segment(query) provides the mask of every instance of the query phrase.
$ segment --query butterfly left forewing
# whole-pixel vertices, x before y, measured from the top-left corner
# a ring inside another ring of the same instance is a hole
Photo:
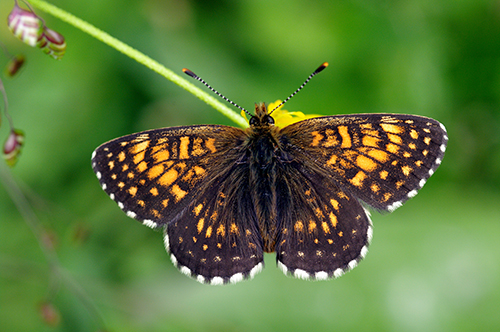
[[[392,211],[399,207],[408,199],[416,195],[418,191],[439,166],[443,157],[448,139],[444,126],[435,120],[419,116],[391,114],[358,114],[315,118],[299,122],[281,129],[281,139],[285,146],[288,146],[294,158],[301,160],[315,172],[331,179],[337,183],[339,187],[376,209]]]
[[[177,127],[151,130],[122,137],[103,144],[95,150],[92,159],[92,166],[104,190],[119,206],[127,215],[141,221],[147,226],[155,228],[160,227],[173,220],[187,207],[207,178],[218,172],[218,168],[223,167],[220,163],[221,156],[230,157],[227,153],[242,137],[243,131],[233,127],[210,125]]]

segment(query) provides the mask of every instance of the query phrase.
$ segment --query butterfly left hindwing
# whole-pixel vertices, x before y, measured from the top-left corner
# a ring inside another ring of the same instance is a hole
[[[255,211],[249,196],[248,180],[244,170],[244,166],[235,163],[230,167],[223,169],[217,174],[212,174],[214,179],[194,198],[192,204],[174,222],[169,223],[165,231],[165,245],[170,253],[172,260],[183,273],[204,283],[221,284],[230,282],[234,283],[253,276],[263,268],[263,251],[262,238],[255,215]]]
[[[260,233],[256,227],[255,214],[248,198],[249,188],[237,160],[240,156],[238,148],[246,137],[242,130],[232,127],[212,125],[180,127],[151,130],[119,138],[102,145],[93,153],[93,168],[105,191],[127,215],[141,221],[146,225],[153,228],[165,227],[165,245],[175,265],[184,273],[202,282],[216,284],[239,281],[260,271],[263,265],[263,253]]]

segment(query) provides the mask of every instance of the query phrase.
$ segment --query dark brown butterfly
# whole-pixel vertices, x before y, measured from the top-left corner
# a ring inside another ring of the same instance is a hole
[[[390,114],[360,114],[318,117],[278,128],[264,103],[258,104],[246,130],[222,125],[200,125],[149,130],[110,141],[97,148],[92,157],[92,165],[103,188],[126,214],[155,229],[164,229],[165,246],[173,262],[181,272],[202,282],[213,284],[234,283],[253,276],[263,268],[263,252],[276,252],[277,264],[284,272],[298,278],[320,280],[337,277],[354,268],[365,255],[372,236],[372,228],[368,212],[363,207],[363,203],[378,210],[393,211],[416,194],[442,162],[448,138],[444,126],[435,120],[421,116]],[[327,66],[326,62],[312,74],[301,87]],[[203,81],[191,72],[184,70],[189,75]]]

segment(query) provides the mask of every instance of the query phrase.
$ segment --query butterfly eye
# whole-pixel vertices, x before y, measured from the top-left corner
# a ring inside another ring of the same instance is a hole
[[[269,124],[269,125],[273,125],[275,122],[274,123],[274,118],[268,115],[266,115],[263,120],[265,120],[262,122]]]
[[[258,119],[254,116],[252,116],[249,121],[250,126],[253,126],[258,124]]]

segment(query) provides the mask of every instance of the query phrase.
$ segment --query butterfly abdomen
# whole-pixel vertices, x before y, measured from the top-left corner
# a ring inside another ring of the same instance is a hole
[[[277,155],[278,149],[276,141],[268,130],[267,134],[250,135],[247,147],[249,179],[249,187],[261,235],[262,235],[264,251],[273,253],[275,244],[277,217],[276,213],[277,209],[276,185],[277,161]]]

